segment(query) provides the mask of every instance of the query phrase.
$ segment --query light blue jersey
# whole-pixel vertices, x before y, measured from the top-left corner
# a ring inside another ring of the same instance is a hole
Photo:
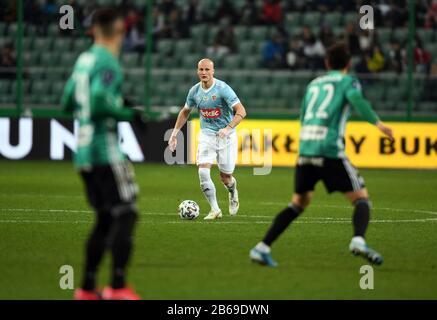
[[[233,89],[223,81],[214,78],[214,83],[210,88],[206,90],[202,88],[201,83],[194,85],[189,91],[186,102],[185,107],[198,109],[200,114],[200,122],[202,131],[215,133],[224,128],[233,120],[233,107],[240,102],[240,101]]]

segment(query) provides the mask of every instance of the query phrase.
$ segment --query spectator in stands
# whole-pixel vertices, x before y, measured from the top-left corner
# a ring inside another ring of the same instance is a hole
[[[152,14],[153,24],[153,35],[158,38],[162,37],[166,28],[165,22],[165,18],[163,14],[160,10],[158,6],[154,6]]]
[[[408,20],[408,10],[407,12],[408,5],[405,0],[398,0],[394,1],[390,1],[389,11],[386,15],[385,20],[388,27],[396,28],[401,27],[405,27]]]
[[[213,44],[207,48],[207,52],[208,56],[219,58],[219,59],[226,55],[230,53],[236,53],[237,48],[235,35],[232,24],[226,19],[222,19],[221,26],[217,32],[215,36]]]
[[[6,45],[2,48],[0,48],[0,78],[6,78],[11,79],[15,78],[15,74],[16,62],[15,54],[12,43]]]
[[[126,17],[125,18],[125,24],[126,32],[128,33],[130,32],[132,28],[136,27],[138,23],[141,18],[139,14],[134,8],[130,8],[127,13]]]
[[[259,12],[255,2],[255,0],[246,0],[245,3],[241,9],[240,16],[240,22],[245,25],[254,25],[258,23],[259,21]]]
[[[304,55],[306,59],[306,67],[313,70],[319,69],[323,69],[324,65],[325,49],[323,45],[319,39],[318,40],[313,34],[308,40],[304,42],[303,51]]]
[[[43,20],[47,23],[51,22],[57,19],[58,12],[58,8],[55,2],[55,0],[46,0],[45,4],[42,7]]]
[[[183,17],[186,24],[190,26],[196,24],[200,22],[204,19],[202,7],[199,4],[199,0],[189,0],[183,10]]]
[[[230,53],[230,49],[227,47],[221,44],[219,40],[216,37],[211,45],[206,48],[206,53],[208,57],[215,60],[219,60]]]
[[[414,49],[414,61],[416,68],[416,72],[425,73],[429,73],[432,60],[432,58],[430,52],[425,49],[421,40],[417,35],[416,37],[416,46]]]
[[[437,0],[434,0],[430,6],[429,7],[425,17],[425,26],[426,28],[430,28],[437,29]]]
[[[83,19],[82,24],[85,29],[89,29],[91,26],[92,20],[92,16],[94,12],[97,8],[98,6],[95,0],[90,0],[92,1],[88,1],[84,6],[82,11],[83,15]],[[88,34],[91,35],[91,33],[89,30]]]
[[[283,21],[283,14],[282,10],[281,1],[279,0],[264,0],[261,18],[264,23],[269,24],[277,24]]]
[[[352,22],[348,22],[346,26],[345,32],[344,39],[347,44],[349,48],[350,53],[353,55],[357,55],[361,53],[358,34],[357,33],[355,24]]]
[[[335,36],[330,25],[324,24],[321,28],[319,34],[319,38],[325,48],[329,48],[335,41]]]
[[[385,58],[383,53],[378,45],[374,45],[371,51],[367,56],[367,67],[370,72],[374,73],[379,72],[384,70],[385,64]]]
[[[390,70],[395,71],[398,73],[402,73],[402,72],[404,68],[404,56],[402,48],[400,42],[396,40],[394,40],[390,43],[390,47],[388,53],[389,60],[389,64],[388,66]]]
[[[236,22],[237,14],[237,13],[231,1],[229,0],[221,0],[219,7],[217,9],[213,19],[216,22],[218,22],[225,18],[229,20],[233,23],[234,22]]]
[[[302,42],[298,36],[294,36],[290,42],[287,54],[286,55],[286,65],[291,69],[297,69],[304,68],[306,63],[303,48]]]
[[[188,36],[189,34],[189,30],[187,25],[182,19],[180,11],[181,10],[175,9],[170,12],[167,25],[168,35],[168,36],[175,39],[184,38]]]
[[[133,26],[131,27],[130,31],[126,33],[126,37],[123,46],[123,50],[126,51],[144,52],[145,48],[145,35],[144,24],[142,20],[141,20]]]
[[[372,32],[368,30],[361,30],[359,34],[358,40],[359,40],[360,51],[367,51],[371,49],[372,45],[374,42],[373,32]]]
[[[279,68],[283,68],[285,65],[285,57],[286,51],[283,42],[283,40],[280,35],[276,34],[273,38],[266,43],[263,49],[262,54],[262,65],[265,67],[274,69]]]
[[[314,36],[314,35],[310,27],[306,25],[305,24],[302,28],[302,29],[299,36],[304,43],[310,41]]]

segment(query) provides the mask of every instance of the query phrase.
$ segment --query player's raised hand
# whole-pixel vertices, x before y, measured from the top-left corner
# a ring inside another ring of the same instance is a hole
[[[174,152],[176,149],[177,143],[177,139],[175,134],[172,134],[170,137],[170,138],[168,142],[169,148],[171,152]]]
[[[388,127],[381,122],[378,122],[376,125],[380,131],[386,135],[390,140],[390,141],[394,141],[393,132],[393,130],[389,127]]]

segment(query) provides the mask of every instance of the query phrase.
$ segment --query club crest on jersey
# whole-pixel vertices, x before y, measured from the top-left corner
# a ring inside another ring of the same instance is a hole
[[[211,99],[213,100],[211,101],[216,101],[217,97],[216,95],[212,95]]]
[[[214,108],[212,109],[200,109],[200,111],[201,115],[205,118],[217,118],[221,116],[221,109],[219,108]]]

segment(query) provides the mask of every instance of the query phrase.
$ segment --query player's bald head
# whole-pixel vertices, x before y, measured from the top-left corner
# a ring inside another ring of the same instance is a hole
[[[198,63],[198,68],[206,68],[212,70],[214,69],[214,63],[211,59],[207,58],[202,58]]]
[[[214,73],[214,64],[212,60],[207,58],[203,58],[205,59],[201,59],[198,63],[197,73],[201,82],[206,83],[210,83],[213,81]]]

